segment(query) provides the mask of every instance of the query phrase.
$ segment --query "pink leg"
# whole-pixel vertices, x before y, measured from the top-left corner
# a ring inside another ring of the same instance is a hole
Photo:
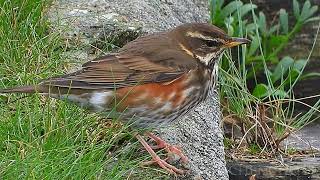
[[[135,136],[138,140],[144,147],[152,157],[153,161],[157,163],[159,166],[167,171],[171,174],[176,174],[176,173],[180,174],[184,174],[184,171],[173,166],[168,163],[164,160],[161,159],[153,150],[150,146],[143,138],[143,137],[138,134]]]
[[[152,133],[150,132],[146,132],[145,134],[156,142],[157,145],[151,148],[156,149],[161,149],[163,148],[169,153],[178,155],[184,163],[186,163],[188,162],[188,158],[183,154],[180,148],[180,147],[172,145],[171,145],[167,143],[162,139],[158,137]]]

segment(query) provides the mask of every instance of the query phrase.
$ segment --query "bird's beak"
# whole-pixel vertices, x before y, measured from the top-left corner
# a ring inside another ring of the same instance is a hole
[[[230,41],[226,44],[225,43],[225,47],[229,48],[243,44],[247,44],[251,42],[249,39],[243,38],[238,38],[232,37]]]

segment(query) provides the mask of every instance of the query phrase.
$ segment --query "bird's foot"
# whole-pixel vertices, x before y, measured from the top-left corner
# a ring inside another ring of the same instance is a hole
[[[183,174],[185,173],[184,170],[179,169],[165,161],[169,158],[164,159],[164,160],[159,157],[154,151],[150,145],[143,139],[143,137],[138,134],[137,133],[136,137],[140,143],[141,143],[151,156],[152,157],[152,161],[150,161],[142,163],[142,165],[150,165],[155,163],[159,165],[159,166],[167,171],[171,174]]]
[[[179,156],[183,163],[188,163],[188,159],[183,153],[180,147],[178,146],[172,145],[165,142],[164,140],[150,132],[147,132],[146,135],[155,141],[157,145],[153,146],[152,145],[152,149],[156,150],[157,149],[165,149],[166,151],[169,155],[171,154]]]

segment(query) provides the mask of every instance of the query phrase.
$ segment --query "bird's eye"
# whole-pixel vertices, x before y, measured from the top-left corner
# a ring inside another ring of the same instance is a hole
[[[209,47],[218,47],[222,45],[222,43],[218,41],[212,40],[204,40],[205,44]]]

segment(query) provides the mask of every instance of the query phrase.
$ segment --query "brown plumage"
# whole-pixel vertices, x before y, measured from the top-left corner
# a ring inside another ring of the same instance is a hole
[[[113,108],[120,113],[123,121],[126,121],[134,117],[133,127],[158,127],[166,125],[184,115],[206,98],[208,93],[213,86],[215,81],[216,67],[219,57],[226,48],[250,42],[246,39],[240,38],[232,38],[226,35],[223,31],[216,27],[208,24],[198,23],[191,23],[179,26],[169,31],[146,36],[137,39],[127,44],[116,53],[110,54],[85,63],[79,71],[58,77],[51,78],[41,81],[38,85],[19,87],[8,89],[0,90],[0,93],[33,93],[37,92],[54,98],[65,99],[96,112],[108,112]],[[183,171],[172,166],[156,156],[150,146],[149,147],[139,134],[137,136],[138,140],[140,141],[160,166],[172,173],[182,173]],[[153,139],[162,147],[171,147],[166,149],[178,154],[182,159],[186,161],[186,157],[182,154],[180,150],[163,142],[150,133],[146,134]]]

